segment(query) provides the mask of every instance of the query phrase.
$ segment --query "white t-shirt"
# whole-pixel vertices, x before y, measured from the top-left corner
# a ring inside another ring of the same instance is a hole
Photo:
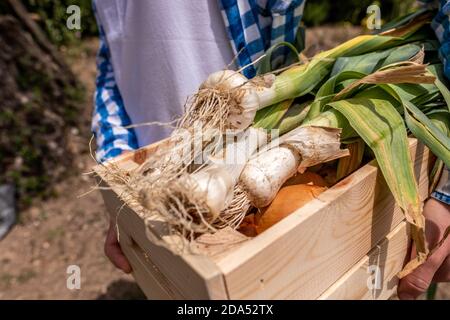
[[[210,73],[223,69],[233,60],[233,53],[226,31],[217,0],[102,0],[95,3],[99,20],[104,30],[110,51],[115,78],[127,112],[133,124],[145,123],[154,121],[167,122],[182,114],[184,105],[188,96],[194,93]],[[144,126],[135,129],[140,147],[169,136],[170,130],[159,126]]]

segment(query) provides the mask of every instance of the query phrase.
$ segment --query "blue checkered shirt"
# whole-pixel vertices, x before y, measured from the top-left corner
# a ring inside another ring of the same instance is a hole
[[[237,63],[239,67],[247,66],[261,56],[270,46],[284,41],[294,43],[306,0],[217,0],[220,4],[222,14],[233,51],[237,56]],[[100,47],[97,58],[98,75],[97,75],[92,128],[96,138],[97,146],[96,158],[100,161],[104,161],[120,154],[124,151],[138,149],[138,144],[136,134],[132,128],[127,128],[131,123],[126,111],[119,89],[115,81],[113,68],[110,59],[110,54],[104,33],[100,24]],[[440,0],[440,11],[433,21],[432,25],[441,43],[440,54],[444,63],[446,76],[450,79],[450,28],[449,24],[450,10],[450,0]],[[450,193],[444,190],[437,190],[432,195],[440,200],[449,203]],[[251,66],[242,71],[249,78],[255,76],[256,72],[255,67]],[[428,3],[433,2],[429,0],[422,0]]]
[[[131,124],[131,122],[126,110],[118,87],[115,79],[109,51],[102,27],[99,27],[100,33],[100,47],[97,56],[97,69],[96,88],[94,96],[94,109],[92,123],[92,130],[95,134],[97,146],[96,156],[97,160],[101,162],[114,157],[126,150],[133,150],[138,148],[137,137],[133,129],[125,128]]]
[[[238,66],[242,67],[251,63],[259,57],[272,45],[283,41],[294,42],[303,11],[305,0],[218,0],[233,50],[235,54],[239,53],[237,61]],[[100,24],[100,47],[97,59],[98,74],[97,76],[92,129],[96,137],[97,147],[96,157],[100,161],[104,161],[117,155],[126,150],[132,150],[138,148],[137,138],[133,129],[126,128],[130,123],[120,92],[114,78],[114,74],[106,39]],[[249,78],[255,76],[256,70],[252,65],[242,72]]]

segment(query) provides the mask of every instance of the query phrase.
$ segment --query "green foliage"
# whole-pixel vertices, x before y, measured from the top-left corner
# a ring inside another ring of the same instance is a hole
[[[52,58],[33,41],[31,36],[16,18],[3,16],[0,20],[0,42],[3,46],[0,52],[0,107],[0,164],[0,184],[13,183],[16,187],[17,204],[19,209],[26,207],[35,199],[53,196],[55,184],[68,176],[72,171],[74,158],[77,152],[72,143],[74,137],[81,127],[82,120],[80,113],[84,99],[84,90],[76,81],[74,77],[57,64],[49,63]]]
[[[75,43],[83,37],[97,35],[97,27],[92,8],[92,0],[22,0],[22,3],[26,6],[28,11],[33,15],[33,19],[38,23],[48,36],[51,42],[59,46]],[[67,20],[70,15],[66,11],[70,5],[79,5],[81,12],[81,30],[69,30],[66,25]],[[0,14],[5,13],[12,13],[12,9],[8,5],[7,1],[0,1]]]
[[[310,0],[306,2],[305,11],[303,19],[304,23],[308,26],[315,26],[326,23],[348,22],[354,24],[360,24],[366,16],[366,11],[368,6],[375,4],[380,6],[382,19],[384,21],[389,21],[410,12],[414,7],[415,0],[382,0],[378,1],[372,0],[350,0],[340,1],[318,0]]]
[[[94,15],[92,9],[92,0],[22,0],[22,2],[34,16],[39,24],[49,37],[54,44],[61,45],[66,45],[77,41],[81,38],[87,36],[97,35],[97,27]],[[319,0],[307,0],[303,20],[307,26],[315,26],[326,23],[348,22],[354,24],[361,24],[362,20],[366,17],[366,10],[369,5],[374,4],[380,5],[382,17],[383,21],[389,21],[397,17],[405,14],[411,11],[414,6],[415,0],[351,0],[341,1]],[[79,6],[81,10],[81,31],[69,30],[66,26],[66,21],[69,16],[66,12],[68,6],[73,4]],[[0,1],[0,13],[10,12],[11,11],[6,1]]]

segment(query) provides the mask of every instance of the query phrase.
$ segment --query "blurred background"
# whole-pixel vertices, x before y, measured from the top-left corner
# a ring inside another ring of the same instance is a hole
[[[96,72],[95,57],[98,46],[97,29],[91,6],[91,0],[2,0],[0,7],[0,299],[124,299],[145,298],[131,277],[114,269],[103,253],[103,244],[108,223],[105,207],[98,191],[90,192],[94,184],[93,177],[87,174],[95,163],[89,154],[90,126]],[[365,31],[366,8],[372,4],[380,5],[383,22],[415,10],[415,0],[387,0],[383,1],[359,0],[332,1],[326,0],[308,0],[303,20],[306,27],[306,54],[310,55],[332,47]],[[68,290],[66,286],[66,268],[73,264],[81,266],[81,290]],[[77,5],[81,10],[80,30],[70,30],[67,26],[69,5]],[[441,285],[436,295],[438,299],[450,299],[449,285]]]

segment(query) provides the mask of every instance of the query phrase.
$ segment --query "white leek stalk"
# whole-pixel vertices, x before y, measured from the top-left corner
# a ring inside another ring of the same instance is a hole
[[[204,168],[190,175],[189,178],[194,180],[196,186],[193,191],[193,198],[202,199],[207,206],[213,217],[219,216],[220,212],[228,206],[232,199],[234,188],[239,179],[241,173],[248,160],[256,151],[261,146],[267,144],[267,135],[265,130],[256,128],[250,127],[240,136],[237,142],[229,144],[225,149],[225,155],[220,159],[210,159],[210,163]]]
[[[250,80],[243,75],[237,72],[229,70],[218,71],[210,75],[207,79],[200,87],[200,91],[206,89],[229,95],[226,106],[220,106],[228,108],[228,116],[225,120],[228,128],[237,129],[244,129],[250,126],[254,120],[257,111],[285,100],[294,98],[305,94],[312,90],[329,72],[334,62],[333,58],[323,58],[317,59],[306,65],[294,66],[276,76],[273,74],[267,74],[256,77]]]
[[[243,74],[230,70],[222,70],[212,74],[200,85],[200,90],[207,89],[229,94],[230,96],[227,105],[229,111],[227,120],[227,127],[233,129],[245,129],[251,125],[254,119],[256,112],[261,109],[273,104],[273,96],[274,92],[270,88],[275,80],[275,76],[271,74],[258,78],[258,81],[249,81]]]
[[[302,172],[308,167],[350,155],[348,151],[340,149],[340,137],[341,129],[326,127],[302,126],[292,131],[286,135],[280,138],[280,145],[260,153],[255,157],[249,160],[242,173],[239,182],[253,206],[260,208],[264,207],[270,204],[275,197],[282,185],[291,177],[295,175],[297,171]]]

